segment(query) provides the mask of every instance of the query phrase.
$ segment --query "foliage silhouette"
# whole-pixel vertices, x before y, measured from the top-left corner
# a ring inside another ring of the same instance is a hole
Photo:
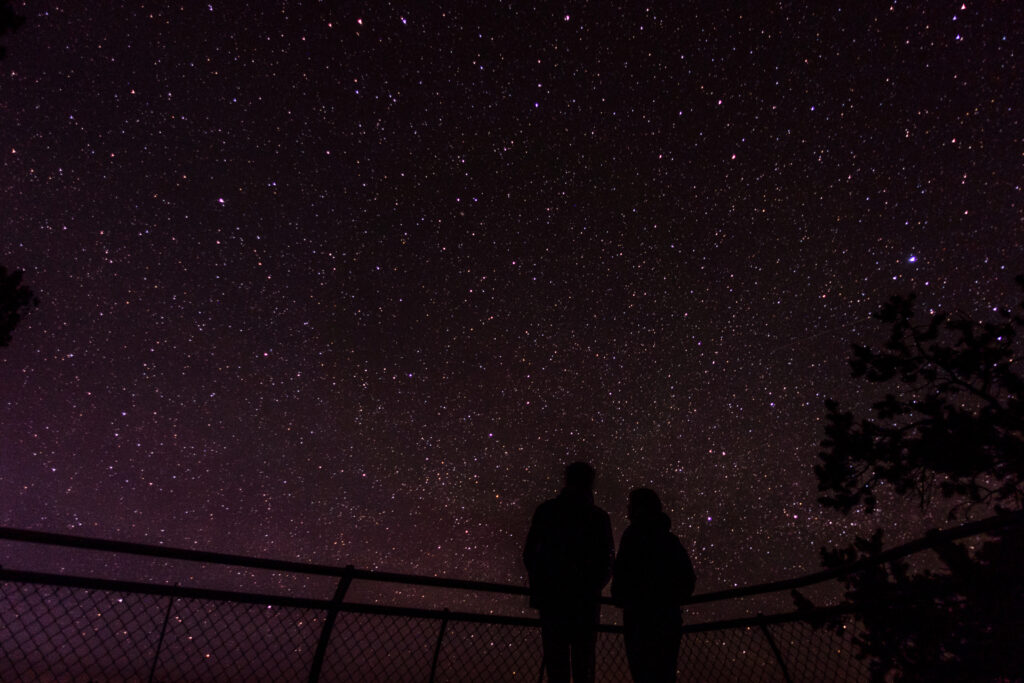
[[[0,265],[0,347],[8,346],[11,341],[11,334],[24,315],[30,308],[38,305],[38,301],[28,287],[22,284],[23,271],[14,271],[9,274],[6,268]],[[8,0],[0,0],[0,36],[16,31],[25,21],[24,17],[17,14]],[[0,60],[6,56],[6,48],[0,44]]]
[[[25,17],[21,16],[16,13],[8,0],[0,0],[0,37],[9,31],[13,33],[25,22]],[[0,60],[6,55],[6,47],[0,44]]]
[[[33,294],[32,290],[22,284],[23,271],[15,271],[8,273],[7,269],[0,264],[0,348],[10,345],[12,332],[21,320],[23,316],[30,308],[38,305],[38,301]]]
[[[888,488],[900,497],[910,497],[924,510],[946,506],[949,520],[966,518],[976,507],[999,513],[1021,509],[1024,496],[1024,380],[1020,373],[1020,334],[1024,321],[1024,302],[1017,311],[999,310],[997,320],[984,322],[961,314],[931,313],[926,323],[916,323],[913,295],[893,298],[874,316],[891,330],[881,350],[854,344],[851,362],[854,377],[890,389],[872,408],[873,416],[859,418],[828,400],[826,435],[816,468],[822,504],[845,513],[876,510],[878,491]],[[847,599],[858,605],[865,631],[854,639],[861,657],[869,659],[874,680],[1018,680],[1024,666],[1024,533],[1019,526],[996,533],[977,548],[946,542],[933,546],[943,568],[915,571],[904,559],[877,565],[844,578]],[[846,548],[823,549],[823,564],[830,569],[879,554],[884,536],[880,529],[869,539],[859,538]],[[809,607],[809,601],[794,592],[798,607]],[[1024,276],[1016,279],[1024,291]]]

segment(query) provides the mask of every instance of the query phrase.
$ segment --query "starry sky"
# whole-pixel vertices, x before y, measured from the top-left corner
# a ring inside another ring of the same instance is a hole
[[[658,489],[697,567],[700,592],[797,575],[819,569],[818,549],[883,524],[904,541],[943,521],[887,502],[875,519],[843,518],[818,506],[813,472],[828,396],[858,407],[874,396],[849,379],[848,345],[885,338],[868,315],[892,294],[918,291],[921,306],[979,313],[1017,301],[1013,277],[1024,270],[1021,189],[1024,13],[1016,2],[688,3],[560,3],[138,2],[14,4],[27,18],[0,65],[0,264],[22,270],[41,301],[0,352],[0,525],[395,571],[522,583],[521,545],[535,505],[558,492],[563,464],[583,458],[598,468],[597,501],[610,512],[618,539],[631,487]]]

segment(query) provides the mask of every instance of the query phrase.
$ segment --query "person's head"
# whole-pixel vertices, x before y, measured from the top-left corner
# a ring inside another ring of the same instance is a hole
[[[574,462],[567,466],[565,472],[565,486],[569,489],[588,492],[592,490],[596,473],[593,467],[585,462]]]
[[[648,488],[638,488],[631,491],[628,501],[628,515],[630,520],[633,521],[656,518],[662,511],[662,504],[656,492]]]

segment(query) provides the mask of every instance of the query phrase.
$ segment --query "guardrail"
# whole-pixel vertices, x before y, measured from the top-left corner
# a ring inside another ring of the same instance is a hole
[[[249,569],[337,579],[334,595],[330,599],[182,586],[0,568],[0,681],[348,681],[397,683],[407,681],[542,681],[543,675],[538,620],[533,618],[353,602],[348,597],[354,581],[518,595],[528,593],[523,586],[372,571],[362,569],[274,560],[0,527],[0,540]],[[858,628],[853,605],[840,605],[809,612],[792,612],[685,625],[678,667],[685,681],[868,681],[868,665],[855,657],[852,642]],[[870,561],[792,579],[692,596],[690,604],[729,600],[816,585],[881,562],[887,562],[951,541],[989,532],[1024,520],[1020,513],[1003,515],[939,532],[889,550]],[[601,624],[598,639],[598,681],[630,681],[619,625]],[[811,625],[823,617],[841,617],[848,625],[842,636]]]

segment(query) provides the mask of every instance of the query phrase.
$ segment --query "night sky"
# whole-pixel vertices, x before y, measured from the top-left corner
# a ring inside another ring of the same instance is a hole
[[[819,548],[885,524],[896,543],[946,521],[884,502],[877,518],[844,518],[819,507],[814,474],[828,396],[855,407],[874,396],[852,381],[846,361],[852,341],[880,343],[886,331],[868,317],[889,295],[917,290],[922,306],[985,313],[1018,301],[1013,276],[1024,271],[1022,9],[1018,2],[688,3],[653,5],[484,3],[214,2],[15,3],[27,20],[0,63],[0,264],[21,270],[41,301],[0,352],[0,525],[366,568],[522,583],[521,547],[533,508],[558,490],[564,463],[583,458],[598,468],[597,502],[611,512],[616,540],[624,527],[626,494],[637,485],[658,489],[699,572],[698,592],[797,575],[819,569]]]

